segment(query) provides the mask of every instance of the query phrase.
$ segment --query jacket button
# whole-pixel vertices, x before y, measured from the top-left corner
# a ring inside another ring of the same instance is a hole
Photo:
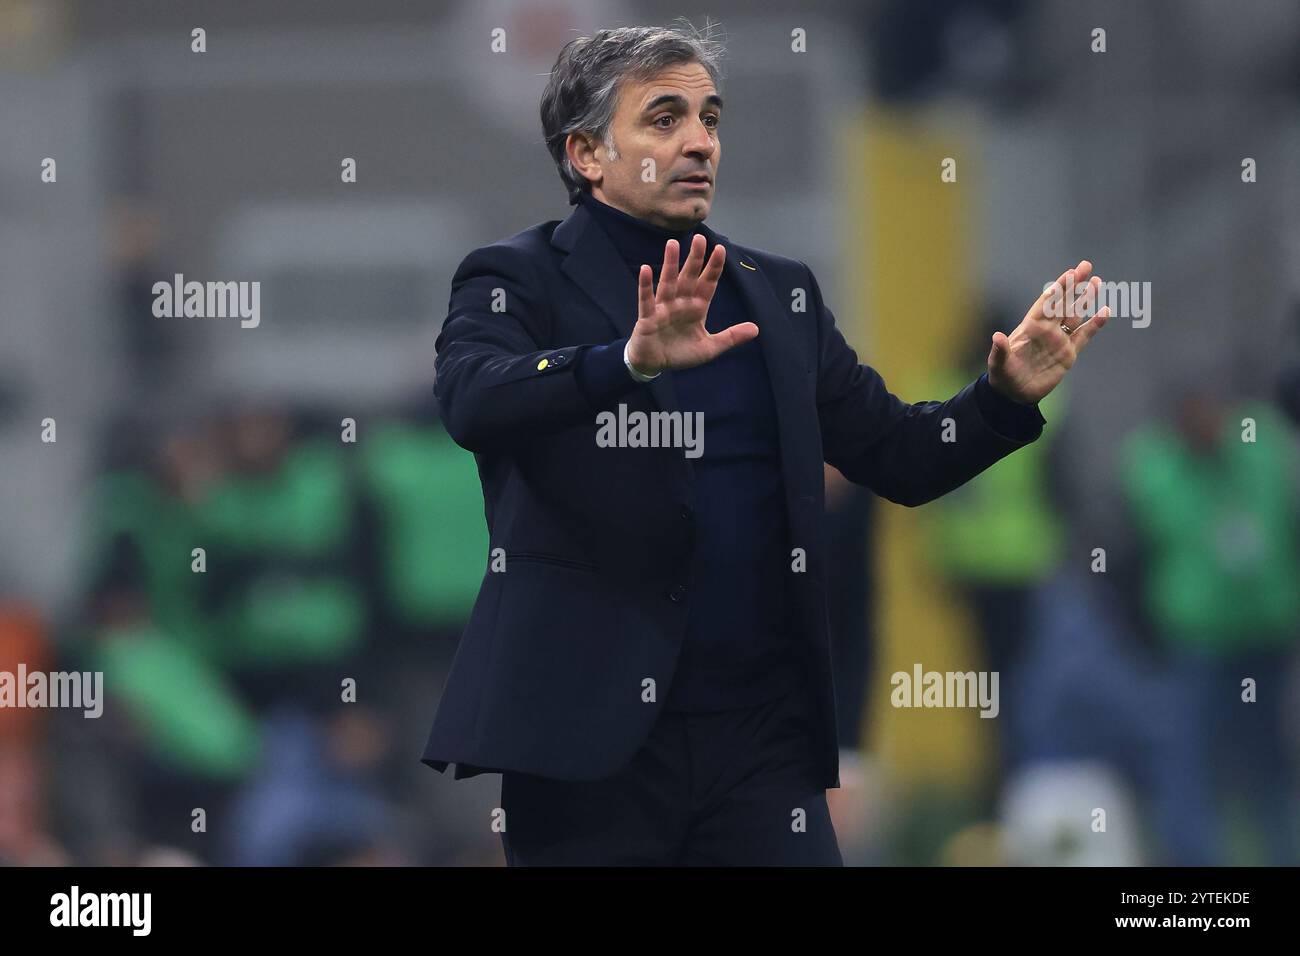
[[[672,602],[679,603],[684,599],[687,591],[687,585],[678,584],[667,594]]]
[[[685,521],[691,521],[693,518],[692,510],[688,507],[682,507],[680,514],[681,519]]]

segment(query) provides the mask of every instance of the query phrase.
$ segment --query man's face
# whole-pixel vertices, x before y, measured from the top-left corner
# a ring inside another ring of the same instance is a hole
[[[684,63],[669,67],[648,81],[625,79],[620,87],[617,107],[611,129],[615,154],[611,156],[603,143],[593,143],[571,134],[568,146],[574,165],[591,181],[593,197],[625,212],[665,228],[685,230],[706,218],[710,210],[721,149],[718,131],[722,102],[708,73],[699,63]]]
[[[1216,395],[1210,391],[1198,391],[1184,397],[1178,410],[1178,426],[1185,440],[1193,451],[1202,455],[1213,455],[1219,447],[1222,437],[1223,409]]]

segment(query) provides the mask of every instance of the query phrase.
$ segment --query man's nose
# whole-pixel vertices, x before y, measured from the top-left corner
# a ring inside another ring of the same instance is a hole
[[[692,127],[692,133],[684,144],[683,151],[686,155],[704,158],[710,157],[716,149],[716,143],[713,139],[708,128],[701,122]]]

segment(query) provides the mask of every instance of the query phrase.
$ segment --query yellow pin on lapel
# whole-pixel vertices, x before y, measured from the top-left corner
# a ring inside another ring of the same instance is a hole
[[[541,371],[547,368],[550,363],[548,359],[544,358],[540,360],[537,366],[537,370]]]
[[[756,267],[739,260],[737,260],[739,265],[752,271],[758,271]]]

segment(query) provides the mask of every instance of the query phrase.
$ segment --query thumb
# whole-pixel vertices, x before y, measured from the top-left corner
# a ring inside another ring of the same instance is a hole
[[[759,333],[759,327],[754,322],[742,322],[716,333],[710,334],[708,338],[714,349],[710,360],[735,347],[743,344],[757,337]]]
[[[991,348],[988,358],[988,365],[992,368],[1001,368],[1005,363],[1009,355],[1009,339],[1003,332],[998,331],[993,334]]]

